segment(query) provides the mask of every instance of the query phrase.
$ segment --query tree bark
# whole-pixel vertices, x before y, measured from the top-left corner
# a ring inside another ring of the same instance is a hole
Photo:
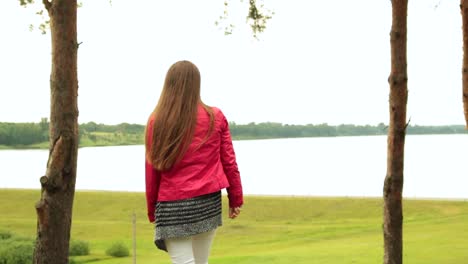
[[[41,188],[41,199],[36,203],[37,221],[37,237],[33,261],[37,264],[61,264],[68,263],[69,244],[76,176],[78,144],[78,117],[77,94],[78,87],[77,72],[77,4],[77,0],[42,0],[50,16],[50,23],[52,47],[52,65],[50,78],[51,108],[49,132],[50,136],[49,157],[47,164],[46,175],[40,178]]]
[[[387,167],[387,173],[385,179],[383,192],[384,204],[383,214],[384,218],[383,232],[384,236],[384,264],[402,264],[402,225],[403,221],[402,202],[403,179],[404,163],[404,148],[406,128],[407,82],[407,60],[406,56],[407,34],[407,0],[392,0],[392,27],[390,35],[391,49],[391,72],[389,77],[390,95],[389,104],[390,118],[388,136]]]
[[[464,110],[465,121],[466,129],[468,129],[468,0],[461,0],[460,5],[462,18],[463,40],[463,53],[462,76],[462,82],[463,90],[462,90]]]

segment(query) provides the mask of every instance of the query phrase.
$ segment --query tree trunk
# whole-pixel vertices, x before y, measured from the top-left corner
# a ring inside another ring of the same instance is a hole
[[[391,47],[391,72],[389,77],[390,93],[389,105],[390,115],[390,119],[388,135],[387,172],[385,180],[383,193],[384,197],[384,223],[383,227],[384,239],[384,264],[400,264],[403,262],[402,257],[402,225],[403,221],[402,204],[403,177],[404,165],[404,148],[406,125],[407,85],[407,60],[406,56],[407,34],[407,0],[392,0],[392,27],[390,35]]]
[[[50,150],[46,173],[40,180],[42,188],[41,199],[36,203],[37,219],[37,237],[34,255],[34,264],[61,264],[68,263],[69,244],[74,194],[75,190],[78,142],[78,125],[77,120],[78,116],[77,97],[78,84],[77,75],[77,31],[76,27],[77,17],[77,0],[43,0],[50,17],[50,23],[52,46],[52,64],[50,80],[51,100],[50,126],[49,130],[50,136]]]
[[[460,5],[462,17],[463,39],[463,55],[462,74],[463,98],[464,112],[466,129],[468,129],[468,0],[461,0]]]

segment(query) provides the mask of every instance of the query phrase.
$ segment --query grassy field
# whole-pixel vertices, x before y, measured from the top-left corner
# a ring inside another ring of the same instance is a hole
[[[355,263],[369,264],[382,263],[383,254],[382,223],[382,199],[293,197],[261,197],[247,196],[241,216],[235,220],[224,218],[224,223],[217,233],[210,260],[210,264],[225,264],[229,263],[244,264],[266,264],[293,263],[297,264],[330,263],[348,264]],[[157,250],[152,243],[153,227],[146,220],[144,193],[110,192],[87,192],[81,191],[76,193],[72,232],[72,238],[89,241],[92,255],[75,258],[81,263],[111,264],[132,263],[132,258],[112,258],[105,255],[106,248],[115,241],[122,241],[131,248],[132,242],[132,228],[131,219],[134,211],[137,217],[137,263],[171,263],[165,252]],[[404,262],[414,264],[461,264],[468,263],[468,201],[404,200]],[[35,237],[36,219],[34,204],[39,198],[39,190],[16,190],[0,189],[0,230],[10,231],[19,236]],[[224,213],[226,214],[226,200],[224,196]]]
[[[143,134],[118,133],[94,132],[90,132],[80,136],[80,147],[103,146],[108,146],[129,145],[140,145],[144,144]]]

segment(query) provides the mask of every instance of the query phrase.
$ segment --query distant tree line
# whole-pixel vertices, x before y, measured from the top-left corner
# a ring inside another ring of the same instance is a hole
[[[387,135],[387,127],[385,124],[381,123],[376,126],[366,125],[343,124],[335,126],[325,123],[321,124],[293,125],[278,123],[267,122],[265,123],[252,123],[241,125],[234,123],[230,123],[230,128],[233,138],[241,139],[276,138],[316,137],[358,136],[381,135]],[[467,133],[463,125],[437,126],[407,126],[407,134],[463,134]]]
[[[43,118],[40,123],[0,123],[0,145],[12,146],[19,145],[29,145],[46,141],[48,141],[48,132],[49,124],[47,118]]]
[[[9,146],[26,146],[50,141],[49,140],[49,123],[47,118],[42,118],[40,123],[12,123],[0,122],[0,145]],[[98,124],[94,122],[89,122],[79,125],[79,135],[80,139],[85,138],[95,138],[97,133],[105,133],[125,135],[132,135],[139,136],[143,134],[145,126],[137,124],[122,123],[117,125],[112,125]]]
[[[143,133],[145,126],[139,124],[135,124],[123,123],[116,125],[112,125],[98,124],[94,122],[87,122],[89,123],[80,124],[79,126],[79,130],[80,134],[94,132],[120,133],[131,134],[138,134]]]
[[[375,126],[369,125],[363,125],[343,124],[335,126],[324,123],[320,124],[294,125],[270,122],[259,123],[237,124],[231,121],[230,128],[233,139],[257,139],[280,138],[315,137],[359,136],[380,135],[387,135],[387,126],[382,123]],[[49,141],[48,135],[49,125],[47,118],[42,118],[40,123],[4,123],[0,122],[0,145],[9,146],[25,146]],[[124,123],[113,125],[100,124],[93,122],[79,124],[80,139],[85,138],[93,139],[96,134],[103,133],[117,134],[119,135],[142,136],[145,129],[145,125]],[[407,129],[407,134],[467,134],[464,125],[435,126],[426,126],[410,125]]]

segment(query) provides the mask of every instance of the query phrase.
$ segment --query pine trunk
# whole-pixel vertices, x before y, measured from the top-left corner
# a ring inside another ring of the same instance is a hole
[[[52,46],[52,64],[50,80],[51,103],[50,124],[50,150],[46,173],[40,180],[42,188],[41,193],[41,199],[36,203],[37,219],[37,237],[34,255],[34,264],[61,264],[68,263],[69,244],[76,176],[78,144],[78,125],[77,120],[78,116],[77,97],[78,84],[77,75],[77,31],[76,27],[77,17],[77,0],[43,0],[50,17],[50,23]]]
[[[462,75],[463,97],[464,112],[466,129],[468,129],[468,0],[461,0],[460,5],[462,18],[463,40],[463,56]]]
[[[404,165],[404,150],[406,123],[407,89],[407,60],[406,56],[407,34],[407,0],[392,0],[392,27],[390,35],[391,47],[391,72],[389,77],[390,95],[389,103],[390,117],[388,136],[387,169],[387,173],[385,178],[383,194],[384,194],[384,223],[383,227],[384,239],[384,264],[400,264],[403,262],[402,257],[402,225],[403,221],[402,204],[403,177]]]

